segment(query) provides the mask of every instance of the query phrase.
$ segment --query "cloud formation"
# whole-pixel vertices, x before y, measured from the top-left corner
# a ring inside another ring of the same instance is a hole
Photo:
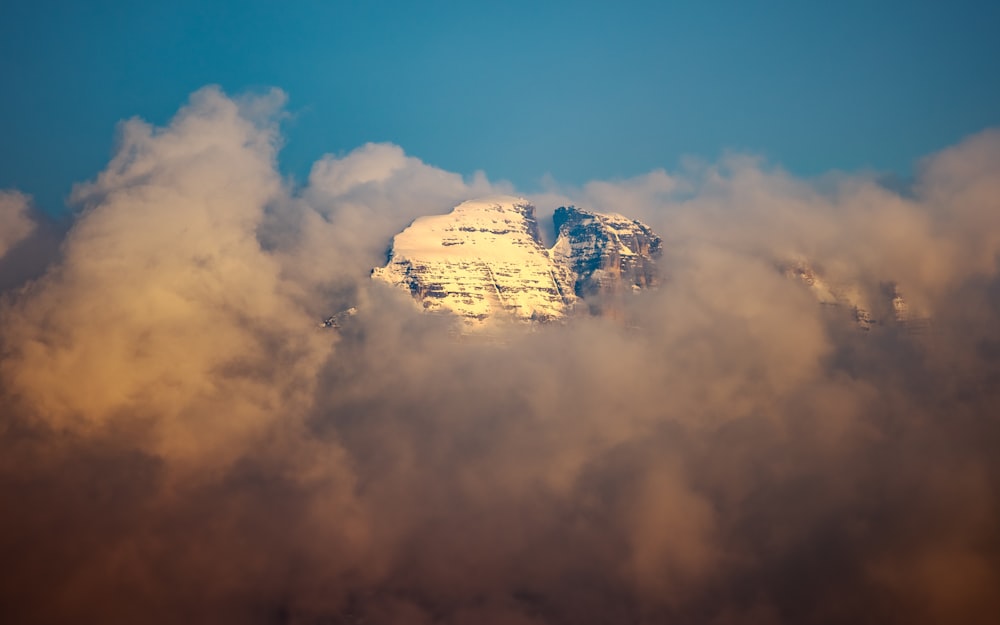
[[[28,236],[34,230],[35,224],[28,214],[28,199],[25,195],[15,191],[0,191],[0,258],[6,255],[9,250]]]
[[[571,189],[554,182],[534,199],[543,215],[563,202],[642,218],[664,238],[666,284],[631,301],[630,325],[595,318],[508,332],[499,340],[455,339],[445,318],[420,314],[404,296],[367,279],[393,235],[418,215],[444,211],[465,198],[513,189],[479,174],[470,180],[428,165],[389,144],[372,144],[318,161],[304,189],[291,189],[275,170],[281,93],[235,100],[210,87],[198,92],[164,129],[134,119],[123,124],[119,150],[105,171],[73,194],[82,209],[46,274],[7,291],[0,312],[0,554],[0,615],[11,622],[398,623],[989,623],[1000,611],[999,460],[1000,406],[1000,134],[987,131],[927,159],[907,194],[887,189],[870,176],[842,174],[806,182],[748,156]],[[845,311],[822,306],[775,265],[799,257],[858,289],[877,313],[886,283],[894,283],[934,326],[920,335],[889,324],[858,333]],[[320,317],[352,304],[361,310],[339,334],[316,329]]]

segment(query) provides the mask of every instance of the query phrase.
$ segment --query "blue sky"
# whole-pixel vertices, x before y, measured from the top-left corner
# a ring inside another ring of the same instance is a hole
[[[199,2],[51,1],[0,3],[0,188],[16,188],[34,195],[45,211],[58,212],[73,183],[94,177],[112,153],[116,122],[134,116],[164,124],[194,89],[216,83],[231,94],[280,86],[290,96],[281,169],[301,181],[322,153],[341,153],[369,141],[391,141],[431,164],[466,175],[480,169],[530,192],[547,173],[564,183],[635,175],[656,168],[675,169],[684,154],[712,160],[728,149],[757,153],[801,176],[834,169],[872,169],[907,176],[917,159],[984,128],[1000,124],[1000,9],[996,2],[600,2],[285,2],[254,0]]]

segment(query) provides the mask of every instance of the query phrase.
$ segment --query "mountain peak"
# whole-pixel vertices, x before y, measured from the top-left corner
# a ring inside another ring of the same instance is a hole
[[[619,215],[607,215],[564,206],[556,210],[557,241],[551,250],[543,248],[532,204],[522,197],[492,196],[462,202],[448,214],[420,217],[393,239],[388,264],[372,271],[372,277],[408,290],[426,311],[449,311],[463,318],[468,326],[475,327],[489,320],[546,321],[566,317],[582,298],[627,292],[655,284],[655,259],[660,253],[660,240],[647,226]],[[591,312],[602,312],[602,308],[591,306]]]

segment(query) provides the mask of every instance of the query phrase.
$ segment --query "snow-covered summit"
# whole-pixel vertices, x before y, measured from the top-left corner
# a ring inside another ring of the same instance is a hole
[[[373,270],[372,277],[406,289],[427,310],[449,311],[460,316],[472,327],[491,319],[530,320],[543,321],[562,318],[572,310],[580,298],[641,288],[655,283],[655,257],[659,255],[660,240],[646,226],[618,215],[604,215],[570,207],[557,209],[555,222],[559,238],[551,251],[543,248],[533,207],[526,199],[512,196],[493,196],[463,202],[449,214],[421,217],[393,239],[388,265]]]

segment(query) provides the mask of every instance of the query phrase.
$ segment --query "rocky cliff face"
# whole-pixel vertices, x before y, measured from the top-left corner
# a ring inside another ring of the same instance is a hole
[[[603,215],[570,207],[557,209],[555,219],[559,239],[550,251],[542,245],[533,208],[524,198],[498,196],[465,202],[447,214],[420,218],[394,238],[387,266],[373,269],[372,277],[405,289],[427,310],[452,311],[473,327],[489,320],[545,321],[566,317],[583,297],[595,302],[656,284],[656,259],[660,253],[660,239],[646,226],[618,215]],[[591,306],[591,311],[600,312],[600,307]]]
[[[605,312],[616,305],[623,294],[655,285],[658,277],[656,260],[661,256],[661,239],[642,223],[616,214],[601,214],[582,210],[572,207],[559,207],[555,212],[554,224],[559,236],[551,251],[555,263],[564,268],[568,283],[572,284],[573,293],[578,297],[588,299],[592,312]]]

